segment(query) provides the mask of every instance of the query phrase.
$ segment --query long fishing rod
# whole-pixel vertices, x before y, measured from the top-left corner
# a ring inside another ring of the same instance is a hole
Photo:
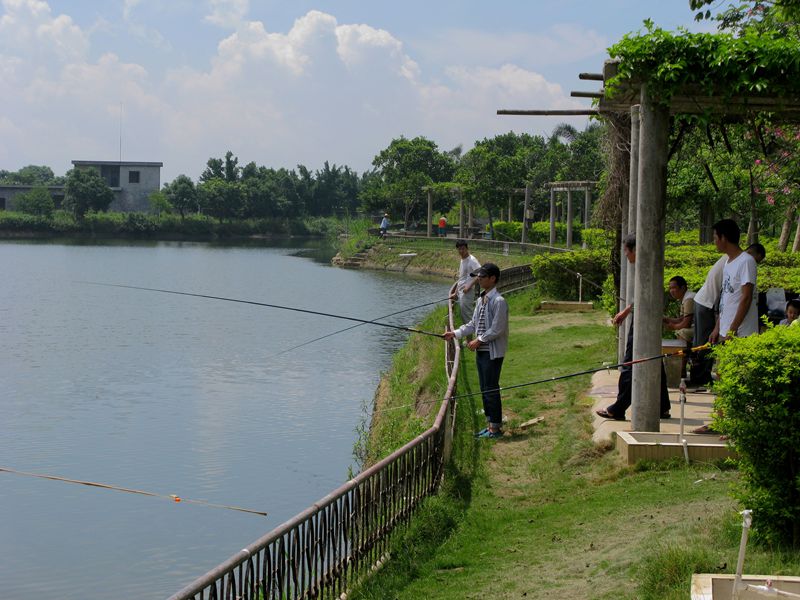
[[[325,335],[315,338],[281,351],[275,354],[271,355],[271,358],[277,357],[299,348],[327,338],[356,328],[365,324],[363,322],[355,325],[329,333]],[[408,308],[376,318],[370,323],[403,313],[450,300],[449,296],[446,298],[426,303],[413,307]],[[506,294],[514,292],[536,285],[536,281],[508,290],[504,290],[503,293]]]
[[[285,354],[289,352],[307,345],[362,326],[367,323],[358,323],[358,324],[347,327],[304,342],[283,350],[272,355],[268,358],[274,358]],[[450,297],[429,302],[416,306],[403,309],[383,316],[377,317],[368,323],[379,324],[378,321],[410,311],[447,301]]]
[[[138,290],[209,299],[245,304],[291,311],[357,322],[363,324],[368,324],[441,338],[444,335],[403,326],[395,325],[335,314],[318,311],[274,304],[226,297],[153,288],[119,284],[113,284],[97,282],[78,281],[83,284]]]
[[[620,363],[600,367],[548,378],[487,390],[484,392],[498,392],[558,381],[579,376],[618,368],[670,357],[681,356],[685,354],[697,352],[711,348],[711,343],[706,344],[686,350],[680,350],[676,352],[656,355],[650,357],[642,358]],[[372,414],[391,411],[429,403],[440,402],[439,399],[432,400],[374,410]],[[458,399],[481,395],[484,391],[466,393],[451,396],[451,399]]]
[[[0,472],[4,472],[24,476],[87,486],[153,497],[168,499],[177,503],[184,502],[202,505],[213,508],[218,508],[259,515],[260,516],[268,516],[267,512],[259,511],[235,506],[211,503],[203,500],[199,500],[183,498],[177,495],[167,495],[136,489],[89,481],[73,479],[52,475],[22,471],[6,467],[0,467]]]

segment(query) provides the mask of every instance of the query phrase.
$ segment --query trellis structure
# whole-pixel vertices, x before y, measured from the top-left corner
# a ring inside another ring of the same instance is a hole
[[[614,81],[614,96],[607,92],[609,83],[617,75],[618,61],[606,61],[602,74],[580,73],[580,79],[602,81],[605,86],[598,92],[572,92],[573,97],[596,98],[596,108],[583,110],[498,110],[497,114],[557,116],[592,115],[607,116],[629,114],[631,120],[629,198],[622,211],[622,232],[635,231],[637,238],[636,268],[627,270],[624,260],[621,275],[620,296],[629,303],[631,298],[636,307],[632,324],[637,333],[634,341],[633,360],[660,354],[661,347],[667,170],[671,118],[677,116],[698,116],[729,122],[751,119],[760,113],[770,113],[775,121],[785,123],[800,123],[800,83],[787,71],[781,84],[785,93],[779,97],[765,94],[729,94],[724,88],[714,92],[687,85],[676,90],[668,97],[660,97],[647,82],[631,80]],[[650,361],[633,365],[632,427],[639,431],[659,431],[660,366],[658,362]],[[753,68],[746,57],[741,57],[742,68]],[[786,56],[787,65],[794,64],[796,57]]]
[[[567,191],[566,227],[566,247],[571,250],[573,243],[573,192],[584,192],[584,202],[583,215],[584,229],[588,228],[590,218],[592,191],[596,186],[597,181],[561,181],[557,182],[551,182],[545,185],[550,189],[550,237],[549,242],[551,246],[554,246],[556,241],[556,193]],[[582,244],[582,248],[587,248],[585,238]]]

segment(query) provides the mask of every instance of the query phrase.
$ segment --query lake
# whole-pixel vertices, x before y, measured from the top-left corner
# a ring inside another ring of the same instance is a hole
[[[235,246],[184,242],[114,243],[0,242],[0,449],[0,467],[153,492],[155,497],[0,472],[0,597],[52,599],[165,598],[347,480],[358,425],[391,358],[409,333],[367,324],[289,352],[283,350],[356,323],[325,317],[236,303],[82,283],[95,282],[159,288],[289,306],[368,319],[447,297],[448,282],[380,272],[334,269],[320,244],[286,243]],[[385,320],[396,325],[412,326],[432,308],[426,307]],[[269,512],[267,517],[168,498],[172,496]]]

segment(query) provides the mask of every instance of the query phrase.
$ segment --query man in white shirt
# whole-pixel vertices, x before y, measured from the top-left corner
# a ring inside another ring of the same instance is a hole
[[[740,229],[733,220],[724,219],[713,225],[715,246],[728,257],[723,270],[719,309],[719,315],[716,326],[709,337],[711,343],[723,342],[732,335],[742,337],[758,332],[758,321],[757,304],[754,300],[757,276],[757,263],[753,256],[739,247]]]
[[[472,316],[475,302],[475,285],[477,281],[477,277],[472,277],[471,273],[479,270],[481,265],[477,259],[470,254],[467,242],[462,239],[458,239],[455,245],[458,252],[461,257],[456,287],[456,291],[453,297],[458,299],[462,321],[462,323],[468,323]]]

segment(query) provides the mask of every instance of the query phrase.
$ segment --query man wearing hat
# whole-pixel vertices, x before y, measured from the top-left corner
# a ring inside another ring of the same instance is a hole
[[[476,277],[482,290],[480,297],[476,304],[471,320],[454,331],[446,331],[443,336],[446,340],[456,339],[475,334],[475,338],[467,342],[467,347],[476,353],[476,362],[480,388],[482,393],[484,413],[488,424],[486,428],[475,435],[480,438],[498,438],[502,436],[502,409],[499,382],[502,365],[508,342],[508,305],[496,288],[500,275],[499,267],[492,263],[486,263],[470,275]]]
[[[385,213],[380,223],[379,230],[380,228],[380,237],[383,238],[385,237],[390,224],[389,217],[388,213]]]

